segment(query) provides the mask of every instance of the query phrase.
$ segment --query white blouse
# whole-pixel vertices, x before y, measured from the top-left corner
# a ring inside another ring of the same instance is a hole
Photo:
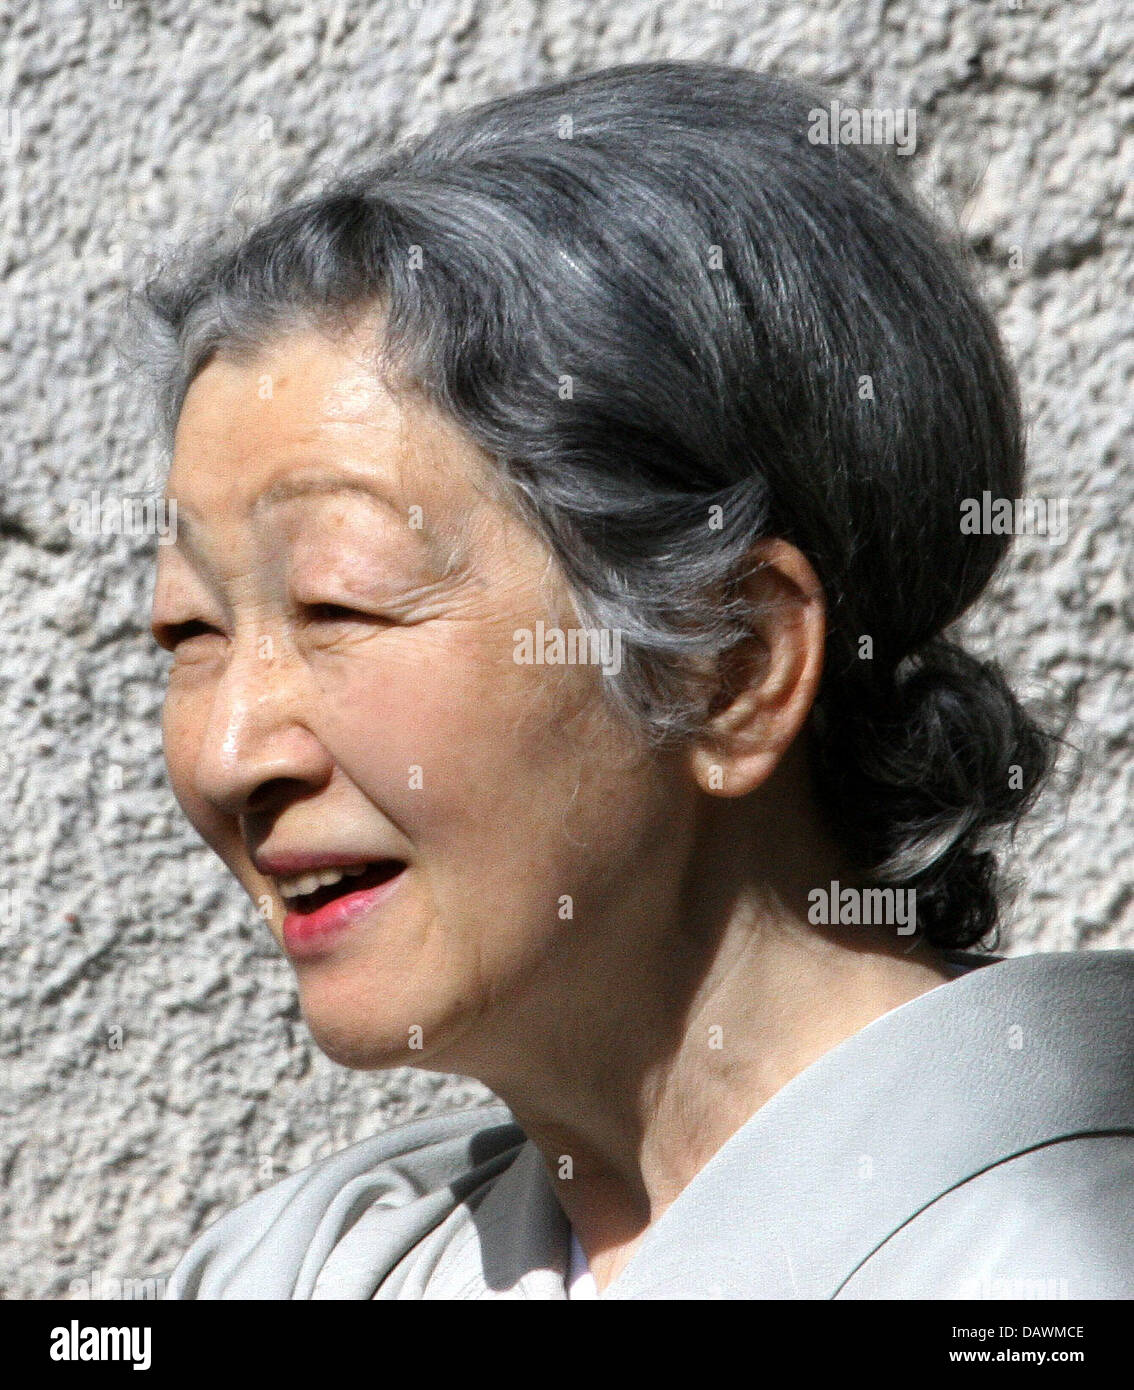
[[[589,1267],[586,1255],[573,1229],[570,1238],[570,1261],[567,1282],[567,1299],[572,1300],[589,1300],[598,1299],[599,1295],[594,1277]]]

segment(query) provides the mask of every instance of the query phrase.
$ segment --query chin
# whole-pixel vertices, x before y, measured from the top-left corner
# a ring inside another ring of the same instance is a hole
[[[350,1022],[329,1018],[303,1005],[304,1019],[317,1046],[331,1061],[354,1070],[379,1070],[420,1064],[421,1050],[411,1050],[408,1042],[409,1025],[403,1028],[375,1026],[373,1020],[369,1029],[361,1030]]]
[[[372,990],[365,994],[343,981],[301,979],[299,1000],[303,1017],[317,1046],[332,1062],[356,1070],[381,1070],[404,1066],[431,1069],[430,1057],[440,1052],[458,1028],[452,1014],[458,1011],[446,1008],[443,1001],[428,1001],[396,1003],[392,991]]]

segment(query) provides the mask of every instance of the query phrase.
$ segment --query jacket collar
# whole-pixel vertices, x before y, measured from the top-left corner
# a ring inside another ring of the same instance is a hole
[[[782,1088],[723,1146],[650,1229],[627,1266],[603,1294],[610,1298],[831,1298],[863,1262],[899,1227],[945,1191],[1015,1154],[1072,1135],[1134,1128],[1134,1090],[1129,1075],[1134,1046],[1134,951],[1033,955],[986,964],[885,1014],[826,1054]]]
[[[1035,955],[990,962],[877,1018],[793,1078],[725,1143],[647,1233],[604,1298],[830,1298],[894,1231],[943,1193],[1006,1158],[1067,1136],[1134,1127],[1134,1091],[1128,1073],[1134,1046],[1134,951]],[[452,1241],[428,1282],[425,1297],[564,1299],[570,1231],[538,1149],[529,1139],[473,1208],[462,1208],[463,1237]]]

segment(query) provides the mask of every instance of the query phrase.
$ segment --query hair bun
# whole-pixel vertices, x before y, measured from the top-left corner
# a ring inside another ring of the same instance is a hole
[[[1033,801],[1052,765],[1054,740],[1023,710],[996,663],[981,660],[940,636],[900,663],[887,678],[852,689],[844,682],[827,691],[816,710],[817,790],[838,833],[850,847],[858,866],[874,881],[917,889],[917,926],[936,946],[971,947],[992,931],[996,923],[996,856],[983,847],[991,831],[1015,824]]]

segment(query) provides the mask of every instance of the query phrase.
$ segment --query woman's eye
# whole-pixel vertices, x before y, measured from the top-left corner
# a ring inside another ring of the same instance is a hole
[[[332,603],[315,603],[307,606],[307,613],[310,618],[316,621],[327,621],[366,620],[367,615],[343,605]]]
[[[157,626],[154,630],[155,639],[162,648],[171,652],[195,637],[215,633],[215,629],[203,621],[194,619],[181,622]]]
[[[358,610],[338,603],[321,602],[304,605],[304,614],[307,621],[315,623],[352,623],[379,626],[388,625],[392,620],[380,614]]]

